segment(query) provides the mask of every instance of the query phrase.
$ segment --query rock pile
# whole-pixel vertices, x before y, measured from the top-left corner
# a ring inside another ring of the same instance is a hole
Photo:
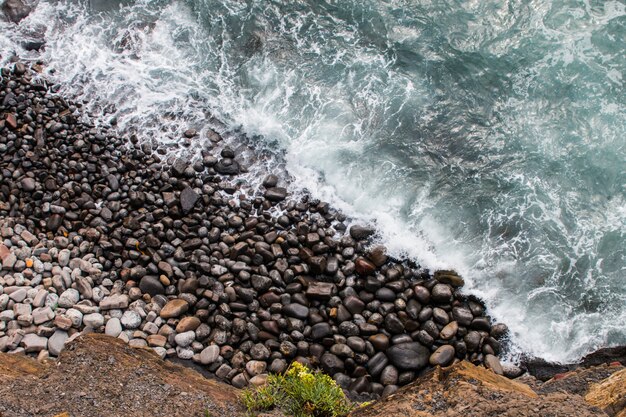
[[[236,387],[263,383],[267,372],[283,372],[293,360],[320,367],[349,392],[383,396],[412,381],[427,368],[467,359],[503,373],[497,357],[507,327],[491,323],[482,304],[459,293],[463,279],[451,271],[436,271],[433,276],[413,264],[389,259],[383,247],[370,244],[375,229],[363,226],[348,227],[344,216],[325,203],[308,197],[292,199],[275,175],[269,175],[256,190],[245,189],[235,176],[243,169],[234,151],[226,146],[218,153],[210,148],[215,132],[197,161],[171,157],[165,149],[82,122],[77,106],[50,92],[31,68],[19,63],[12,69],[2,69],[0,100],[0,217],[2,271],[0,275],[0,351],[58,355],[65,343],[81,332],[100,331],[128,342],[131,346],[152,348],[163,357],[176,357],[195,361]]]

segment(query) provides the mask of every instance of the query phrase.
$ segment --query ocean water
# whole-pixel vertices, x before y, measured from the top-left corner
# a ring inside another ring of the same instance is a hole
[[[0,22],[0,61],[6,63],[15,52],[25,59],[43,58],[62,92],[84,103],[85,109],[105,120],[116,119],[120,130],[131,131],[141,139],[169,144],[181,140],[183,130],[216,128],[234,144],[243,141],[264,157],[251,162],[249,180],[253,187],[257,169],[286,169],[294,179],[292,192],[306,191],[335,205],[356,220],[373,222],[380,230],[380,239],[395,256],[412,258],[427,268],[456,268],[467,280],[466,291],[484,298],[491,314],[511,328],[511,360],[522,351],[554,361],[572,361],[599,347],[626,343],[626,6],[622,1],[520,0],[445,1],[411,0],[272,1],[268,0],[187,0],[89,1],[41,0],[35,11],[18,25]],[[46,49],[40,53],[22,50],[22,40],[46,36]]]

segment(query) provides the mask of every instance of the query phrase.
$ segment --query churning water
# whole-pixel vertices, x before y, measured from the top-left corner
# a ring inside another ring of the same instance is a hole
[[[334,1],[206,0],[70,1],[42,0],[33,14],[18,25],[0,22],[0,52],[5,63],[14,51],[24,58],[42,57],[65,93],[84,101],[86,108],[147,140],[177,141],[187,127],[206,128],[214,119],[222,122],[217,129],[242,132],[257,149],[267,151],[297,179],[294,185],[334,204],[356,219],[376,221],[384,242],[396,256],[412,257],[425,266],[455,268],[466,277],[468,291],[483,297],[495,317],[509,325],[516,350],[559,361],[574,360],[597,347],[626,343],[626,7],[622,1],[572,0],[342,0]],[[41,55],[20,49],[22,40],[46,34],[46,49]]]

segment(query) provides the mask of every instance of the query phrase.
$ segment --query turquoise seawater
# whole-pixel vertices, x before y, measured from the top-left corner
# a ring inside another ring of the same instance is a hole
[[[20,50],[19,39],[45,33],[48,48],[42,54],[65,93],[84,100],[87,110],[117,118],[121,129],[134,129],[141,139],[173,142],[188,125],[204,129],[214,117],[223,123],[218,129],[242,132],[257,149],[271,155],[269,167],[284,166],[295,179],[294,191],[305,188],[317,197],[326,199],[356,219],[374,221],[381,229],[381,239],[395,255],[414,258],[427,268],[456,268],[468,279],[467,291],[482,296],[492,314],[512,328],[513,354],[523,351],[552,360],[573,360],[598,347],[626,343],[626,6],[622,1],[514,0],[450,1],[390,0],[292,1],[192,0],[63,2],[42,0],[35,12],[18,26],[0,22],[0,51],[5,61],[13,51],[31,59],[37,55]]]

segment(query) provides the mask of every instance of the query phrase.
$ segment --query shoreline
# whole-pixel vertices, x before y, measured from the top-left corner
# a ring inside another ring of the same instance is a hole
[[[444,366],[465,358],[514,377],[521,370],[502,367],[497,358],[507,327],[491,323],[482,304],[459,293],[463,279],[451,271],[437,271],[433,276],[408,262],[389,260],[382,246],[369,247],[368,240],[376,231],[366,226],[352,226],[347,232],[344,217],[326,204],[310,198],[292,200],[280,178],[270,174],[263,180],[264,192],[253,195],[239,194],[236,179],[241,170],[236,153],[226,146],[217,155],[210,147],[217,137],[207,138],[202,161],[161,160],[159,149],[117,136],[115,132],[95,129],[80,122],[76,107],[31,81],[33,70],[18,62],[11,72],[3,68],[2,119],[0,130],[3,136],[2,185],[3,253],[0,350],[58,354],[65,341],[82,331],[98,330],[121,338],[133,346],[150,346],[162,357],[172,356],[202,364],[220,378],[240,387],[262,382],[267,371],[282,372],[293,359],[319,367],[334,377],[345,390],[364,396],[390,394],[436,364]],[[197,132],[187,131],[185,137],[194,138]]]
[[[460,294],[461,278],[451,271],[438,271],[432,276],[409,261],[401,262],[387,257],[382,246],[369,247],[368,240],[376,231],[363,225],[346,230],[345,217],[324,203],[308,198],[298,202],[289,196],[282,178],[269,174],[263,182],[263,193],[245,196],[234,179],[245,171],[233,150],[225,146],[218,155],[211,147],[220,143],[219,133],[200,139],[190,130],[182,140],[205,140],[201,162],[168,158],[164,149],[134,142],[105,129],[99,131],[79,121],[77,109],[39,83],[31,83],[32,69],[17,63],[12,73],[2,68],[4,87],[47,101],[45,107],[23,107],[20,93],[9,97],[3,90],[0,128],[3,152],[0,215],[4,244],[0,244],[0,351],[35,353],[41,358],[58,355],[66,341],[93,330],[115,336],[136,347],[150,347],[162,357],[177,358],[177,362],[203,366],[211,374],[238,387],[263,383],[267,371],[282,372],[293,359],[324,369],[354,398],[365,400],[392,393],[436,365],[446,366],[465,358],[513,378],[525,372],[518,367],[501,365],[497,359],[507,328],[491,323],[480,300]],[[541,379],[574,369],[576,364],[551,364],[537,358],[522,361],[522,366]],[[60,172],[78,185],[71,187],[44,170],[69,160]],[[49,140],[63,152],[48,162]],[[6,170],[18,158],[23,176]],[[618,346],[609,358],[626,362]],[[154,230],[151,225],[167,218],[167,226]],[[89,195],[104,188],[110,191],[90,200]],[[435,285],[446,294],[433,301]],[[106,154],[106,165],[98,168],[99,155]],[[154,233],[131,236],[146,227]],[[175,310],[172,316],[162,311],[168,305]],[[160,188],[161,200],[148,188]],[[220,217],[200,210],[211,207]],[[271,217],[271,209],[288,214]],[[418,360],[418,367],[406,363]]]

